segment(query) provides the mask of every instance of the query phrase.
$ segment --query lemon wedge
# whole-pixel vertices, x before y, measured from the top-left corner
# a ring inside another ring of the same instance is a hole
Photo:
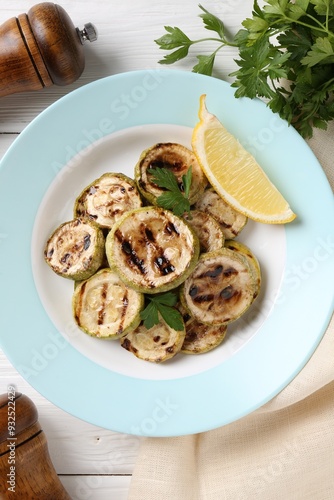
[[[273,224],[282,224],[290,222],[295,219],[296,215],[291,209],[288,203],[267,176],[255,159],[239,142],[232,134],[228,132],[216,116],[207,111],[205,99],[207,95],[203,94],[200,98],[199,116],[200,120],[194,128],[192,136],[192,147],[200,165],[212,186],[221,197],[235,210],[258,222]]]

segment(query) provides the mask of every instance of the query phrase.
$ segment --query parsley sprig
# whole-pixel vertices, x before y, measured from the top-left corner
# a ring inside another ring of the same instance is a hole
[[[204,12],[198,17],[201,17],[206,29],[217,33],[218,37],[208,37],[195,40],[191,40],[179,27],[164,26],[167,33],[155,41],[163,50],[169,50],[178,49],[173,52],[164,56],[162,60],[159,61],[160,64],[172,64],[184,58],[188,55],[191,46],[200,43],[209,41],[218,42],[219,46],[209,55],[197,55],[198,63],[193,67],[193,71],[199,73],[211,76],[215,60],[216,55],[221,48],[225,46],[236,46],[236,44],[228,40],[225,35],[225,28],[224,24],[220,19],[209,12],[201,5],[198,7]]]
[[[235,46],[238,50],[238,57],[235,61],[239,68],[228,76],[235,77],[232,85],[236,90],[236,97],[264,98],[271,109],[295,127],[304,138],[312,138],[314,126],[326,130],[329,121],[334,120],[334,76],[333,72],[334,62],[334,0],[266,0],[264,6],[260,8],[258,1],[254,0],[251,17],[244,20],[241,28],[231,40],[227,39],[223,22],[200,5],[204,27],[217,33],[218,38],[208,38],[192,41],[178,28],[165,27],[167,34],[155,41],[164,50],[178,49],[167,56],[160,62],[166,64],[171,64],[187,56],[191,45],[207,40],[216,41],[219,45],[212,54],[197,56],[198,64],[193,67],[193,71],[212,76],[216,54],[226,45]]]
[[[162,207],[173,211],[174,214],[179,216],[190,211],[190,205],[189,196],[192,178],[192,167],[190,166],[185,175],[182,176],[182,182],[181,186],[179,185],[176,177],[171,170],[164,168],[155,168],[150,170],[150,174],[152,174],[152,181],[160,187],[167,190],[157,198],[158,205]]]
[[[183,330],[184,326],[181,313],[174,307],[178,300],[178,295],[172,291],[153,295],[146,295],[147,306],[141,311],[140,316],[143,321],[144,326],[148,329],[159,323],[159,314],[162,318],[173,330]]]

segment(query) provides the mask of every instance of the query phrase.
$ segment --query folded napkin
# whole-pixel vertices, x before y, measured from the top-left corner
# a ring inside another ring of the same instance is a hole
[[[233,423],[205,433],[174,438],[143,438],[129,491],[128,500],[327,500],[334,500],[334,316],[321,342],[312,357],[303,369],[288,386],[269,402],[253,413]],[[309,144],[322,166],[334,191],[334,125],[332,122],[327,131],[316,130]]]

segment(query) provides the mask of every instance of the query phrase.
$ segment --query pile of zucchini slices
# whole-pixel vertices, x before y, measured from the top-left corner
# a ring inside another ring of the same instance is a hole
[[[119,173],[106,173],[94,181],[81,192],[75,200],[73,219],[60,225],[51,235],[45,245],[44,254],[45,261],[56,274],[75,281],[72,304],[74,320],[80,329],[87,334],[100,339],[118,339],[121,346],[142,360],[158,363],[170,359],[179,353],[198,354],[207,352],[218,346],[225,338],[228,324],[238,319],[251,305],[259,293],[261,282],[261,273],[258,261],[249,248],[235,239],[247,222],[247,218],[227,205],[209,184],[192,151],[177,143],[158,143],[144,151],[135,166],[133,179]],[[159,198],[167,189],[158,186],[152,173],[157,168],[169,169],[174,175],[182,192],[182,179],[191,168],[191,184],[188,197],[191,209],[182,215],[176,215],[170,210],[159,206]],[[174,329],[159,314],[158,323],[146,328],[141,315],[149,298],[169,291],[177,293],[177,301],[174,307],[180,314],[182,328]]]

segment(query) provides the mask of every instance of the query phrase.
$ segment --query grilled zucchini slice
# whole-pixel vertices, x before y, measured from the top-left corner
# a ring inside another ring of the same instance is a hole
[[[199,198],[203,192],[207,184],[207,180],[193,152],[181,144],[173,143],[159,143],[143,151],[135,167],[135,178],[138,188],[142,195],[150,204],[157,205],[157,198],[165,191],[152,181],[152,173],[149,171],[155,168],[167,168],[176,176],[181,192],[183,189],[182,176],[185,175],[189,168],[192,167],[192,179],[189,196],[190,204],[194,204]]]
[[[121,346],[142,360],[158,363],[163,362],[173,357],[180,352],[185,336],[185,329],[178,331],[173,329],[166,324],[164,320],[160,318],[160,323],[154,326],[148,330],[142,323],[134,330],[121,339]]]
[[[197,235],[199,239],[201,253],[214,251],[219,249],[224,246],[225,239],[224,234],[219,224],[213,217],[206,213],[202,211],[198,210],[191,210],[190,213],[185,213],[183,216],[194,230]]]
[[[222,343],[226,336],[227,328],[227,324],[214,326],[212,325],[206,325],[197,321],[180,305],[179,309],[183,317],[183,320],[185,324],[186,333],[184,341],[181,349],[181,353],[186,354],[202,354],[211,351]]]
[[[126,212],[142,206],[142,201],[135,182],[130,178],[123,174],[119,173],[106,173],[86,187],[76,199],[74,207],[74,216],[79,217],[86,218],[95,222],[99,227],[110,229],[116,221]]]
[[[259,262],[257,258],[247,245],[235,240],[225,240],[225,246],[231,249],[244,255],[248,260],[248,262],[253,273],[255,278],[256,288],[255,297],[259,294],[261,287],[262,278],[261,274],[261,270]]]
[[[201,255],[192,275],[183,283],[180,296],[182,304],[197,321],[210,325],[217,325],[226,324],[236,320],[250,307],[256,294],[256,285],[253,273],[245,256],[225,247],[216,251]]]
[[[131,330],[137,327],[141,321],[140,317],[140,313],[144,305],[144,296],[129,287],[120,279],[118,275],[109,268],[105,268],[100,270],[90,278],[79,283],[74,290],[72,302],[73,314],[75,320],[80,329],[91,336],[108,339],[119,339]]]
[[[199,252],[199,244],[197,236],[185,220],[162,208],[150,206],[137,209],[127,213],[116,223],[106,238],[106,254],[110,267],[115,269],[125,283],[142,293],[152,294],[169,290],[178,286],[189,276],[197,263]]]
[[[217,220],[221,227],[226,239],[233,239],[239,234],[246,224],[248,220],[246,216],[236,211],[223,200],[213,188],[208,188],[196,203],[195,208],[207,213]]]
[[[63,277],[79,281],[86,279],[92,275],[100,268],[104,258],[105,239],[102,230],[95,225],[88,221],[80,218],[75,219],[61,224],[51,235],[46,244],[44,251],[44,257],[46,262],[55,273]]]

